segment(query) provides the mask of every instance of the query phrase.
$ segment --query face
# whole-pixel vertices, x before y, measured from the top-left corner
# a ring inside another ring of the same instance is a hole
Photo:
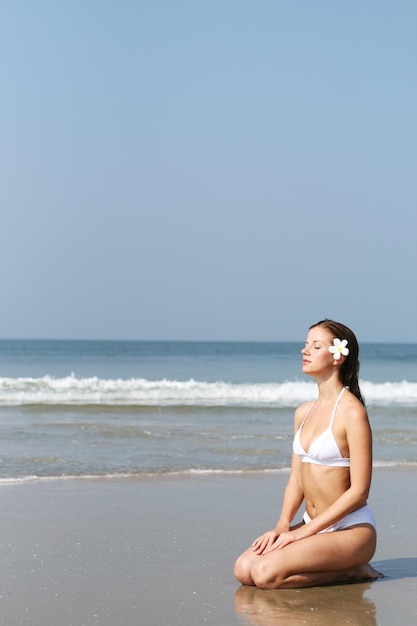
[[[330,331],[323,327],[318,326],[311,329],[308,334],[304,347],[301,352],[302,354],[302,369],[305,374],[315,374],[333,367],[334,361],[333,355],[329,352],[329,348],[333,343],[333,335]]]

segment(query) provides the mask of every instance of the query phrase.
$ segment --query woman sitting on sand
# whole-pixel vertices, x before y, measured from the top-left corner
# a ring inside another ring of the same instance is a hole
[[[250,547],[235,562],[235,575],[242,584],[256,586],[264,589],[297,588],[378,578],[379,574],[368,564],[376,549],[376,527],[373,514],[366,502],[370,488],[372,468],[372,437],[367,414],[358,384],[359,360],[359,347],[354,333],[342,324],[325,319],[310,328],[302,353],[302,370],[317,381],[319,396],[314,402],[301,405],[295,412],[292,468],[284,496],[281,514],[276,527],[257,538]],[[291,527],[291,522],[305,499],[305,511],[302,523]]]

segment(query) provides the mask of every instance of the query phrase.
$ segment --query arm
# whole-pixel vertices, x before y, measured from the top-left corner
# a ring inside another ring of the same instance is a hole
[[[285,490],[281,512],[279,519],[274,529],[265,533],[256,539],[252,545],[253,550],[258,554],[262,554],[274,543],[281,533],[285,532],[290,530],[290,525],[298,510],[304,498],[301,477],[301,463],[299,457],[293,453],[292,458],[291,474]],[[298,430],[304,407],[300,407],[295,413],[294,426],[294,433]]]
[[[291,474],[285,491],[281,513],[275,528],[279,533],[290,530],[290,525],[293,520],[303,501],[304,496],[301,479],[301,461],[297,455],[293,454]]]
[[[259,537],[252,543],[252,548],[256,554],[262,554],[270,548],[281,534],[290,530],[290,525],[304,498],[302,491],[292,469],[290,477],[285,491],[281,513],[280,517],[274,529],[265,533]],[[300,461],[297,457],[296,461]]]

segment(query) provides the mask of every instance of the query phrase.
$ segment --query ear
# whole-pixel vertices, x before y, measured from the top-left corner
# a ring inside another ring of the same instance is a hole
[[[343,355],[340,355],[340,358],[336,360],[334,358],[333,365],[340,367],[345,363],[347,357]]]

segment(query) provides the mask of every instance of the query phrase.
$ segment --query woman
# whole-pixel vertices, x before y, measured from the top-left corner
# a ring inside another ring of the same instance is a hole
[[[310,328],[302,353],[302,368],[304,373],[313,377],[318,385],[318,398],[312,403],[304,403],[295,411],[293,453],[291,474],[285,491],[281,514],[276,527],[257,538],[249,549],[238,558],[235,565],[235,575],[243,585],[253,585],[265,589],[309,587],[326,584],[376,579],[380,576],[368,563],[376,549],[376,529],[374,517],[366,502],[370,488],[372,468],[372,437],[367,414],[358,384],[359,350],[356,338],[352,331],[342,324],[325,319]],[[290,526],[304,499],[305,513],[301,524]]]

